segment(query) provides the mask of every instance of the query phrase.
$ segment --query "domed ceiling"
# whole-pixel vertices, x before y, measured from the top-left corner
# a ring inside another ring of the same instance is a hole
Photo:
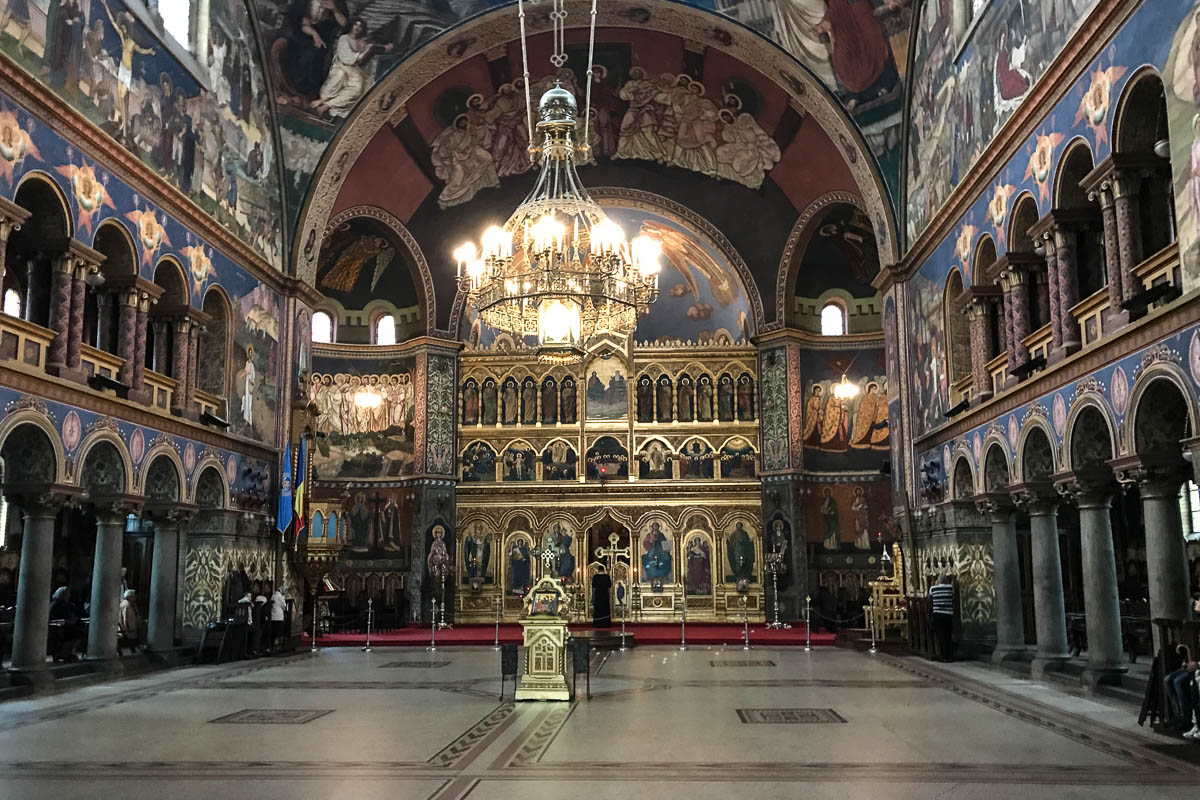
[[[655,3],[648,6],[611,6],[596,32],[590,135],[593,159],[579,168],[585,186],[603,187],[615,204],[688,221],[690,230],[711,229],[741,273],[746,292],[745,324],[728,320],[718,326],[737,336],[782,324],[776,310],[781,265],[800,227],[833,201],[856,206],[884,261],[896,258],[895,228],[885,183],[862,133],[827,89],[779,48],[715,15],[681,4]],[[312,282],[332,228],[361,213],[371,214],[406,236],[431,330],[457,333],[460,314],[452,251],[460,242],[503,220],[528,192],[536,175],[528,163],[522,59],[515,14],[506,8],[468,20],[396,66],[351,112],[323,156],[304,204],[296,242],[296,276]],[[534,100],[557,80],[583,98],[588,46],[586,29],[567,29],[564,47],[567,62],[557,69],[549,65],[551,36],[538,32],[529,38],[530,92]],[[706,311],[701,289],[694,289],[692,319]],[[530,28],[546,29],[548,20],[533,17]]]

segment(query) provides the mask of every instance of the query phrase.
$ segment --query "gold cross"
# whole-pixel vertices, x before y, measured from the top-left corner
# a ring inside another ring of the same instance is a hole
[[[596,559],[602,559],[606,561],[606,568],[611,577],[614,575],[614,560],[622,555],[628,558],[632,555],[629,547],[621,548],[617,547],[620,537],[616,532],[610,534],[608,538],[610,545],[608,548],[598,547],[595,550]]]

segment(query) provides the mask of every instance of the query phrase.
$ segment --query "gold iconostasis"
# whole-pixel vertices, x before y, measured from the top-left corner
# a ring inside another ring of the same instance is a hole
[[[597,343],[581,363],[560,366],[539,362],[535,355],[501,339],[486,349],[467,350],[460,356],[455,617],[465,622],[518,618],[525,590],[545,574],[561,579],[571,597],[573,619],[591,620],[593,579],[598,572],[609,573],[613,620],[670,621],[680,619],[685,601],[689,620],[762,620],[765,584],[758,455],[756,350],[719,333],[703,345],[629,347],[617,341]]]

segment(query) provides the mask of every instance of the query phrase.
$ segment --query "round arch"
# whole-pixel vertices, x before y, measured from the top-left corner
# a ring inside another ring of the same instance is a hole
[[[862,195],[885,261],[895,261],[899,255],[896,225],[882,177],[860,130],[824,84],[782,48],[725,16],[677,3],[657,3],[637,16],[620,6],[601,6],[597,18],[597,28],[606,31],[628,29],[659,31],[704,42],[709,48],[749,65],[791,97],[792,104],[826,132],[831,141],[840,143],[850,176]],[[428,82],[459,64],[516,39],[517,30],[510,7],[482,13],[435,36],[407,58],[397,63],[354,108],[347,120],[322,155],[300,213],[294,253],[296,278],[313,283],[320,235],[325,231],[340,191],[352,167],[377,132],[390,122]],[[530,21],[530,36],[547,35],[548,21],[538,17]],[[578,24],[586,24],[586,14],[575,14],[568,21],[573,36]],[[730,28],[738,30],[738,35],[727,35]]]
[[[137,249],[131,234],[124,224],[115,218],[109,218],[98,223],[90,247],[107,257],[100,265],[100,270],[106,278],[130,276],[136,276],[138,272],[138,260]]]
[[[944,329],[947,333],[947,379],[950,386],[971,374],[971,364],[969,332],[964,315],[959,312],[958,305],[965,295],[967,284],[961,271],[956,267],[950,270],[943,288],[942,298]]]
[[[165,255],[156,262],[153,274],[153,282],[165,290],[159,302],[166,306],[173,304],[184,305],[189,305],[191,296],[185,270],[181,263],[172,255]]]
[[[1055,439],[1047,422],[1039,417],[1028,421],[1022,426],[1014,463],[1016,470],[1015,483],[1026,483],[1038,480],[1047,480],[1055,472],[1060,461]],[[1029,460],[1033,455],[1030,451],[1031,441],[1036,442],[1044,438],[1049,455],[1049,463],[1042,465],[1037,474],[1033,474]]]
[[[1034,244],[1028,230],[1040,217],[1037,201],[1032,192],[1027,190],[1020,193],[1013,203],[1007,234],[1008,250],[1012,252],[1033,252]]]
[[[1087,392],[1077,397],[1070,410],[1064,430],[1063,465],[1067,470],[1075,470],[1111,460],[1117,456],[1117,429],[1110,410],[1100,395],[1094,392]],[[1097,418],[1103,428],[1097,428],[1094,422]],[[1106,438],[1108,453],[1104,452]]]
[[[1147,394],[1157,384],[1168,383],[1182,401],[1186,415],[1186,426],[1184,431],[1180,431],[1180,438],[1186,437],[1189,432],[1195,433],[1200,416],[1196,401],[1189,390],[1187,378],[1177,365],[1164,362],[1160,362],[1151,365],[1141,372],[1130,391],[1129,408],[1125,420],[1123,442],[1125,453],[1131,455],[1140,454],[1144,448],[1139,441],[1139,420],[1144,404],[1154,407],[1154,396],[1150,394],[1150,400],[1147,404]]]
[[[823,220],[840,205],[848,205],[865,212],[861,198],[851,192],[836,191],[825,194],[812,201],[804,210],[793,225],[781,255],[777,270],[776,289],[776,308],[775,325],[785,325],[791,316],[792,298],[795,292],[797,273],[809,244],[818,231]]]
[[[229,488],[225,478],[224,469],[218,460],[213,457],[208,457],[197,465],[191,491],[191,501],[206,510],[221,510],[230,508]],[[219,497],[218,505],[212,505],[208,493],[212,493]]]
[[[185,502],[187,486],[185,478],[186,473],[182,461],[174,448],[164,443],[160,443],[151,448],[147,453],[143,462],[146,466],[138,471],[138,481],[135,485],[135,494],[146,495],[148,479],[150,475],[151,468],[159,459],[164,459],[170,462],[174,470],[178,485],[178,495],[176,499],[180,502]]]
[[[125,443],[115,431],[104,429],[90,432],[80,444],[78,452],[73,460],[74,466],[72,478],[76,486],[83,488],[83,471],[89,456],[96,446],[103,442],[112,446],[119,458],[123,472],[122,477],[122,484],[118,492],[132,492],[135,484],[131,458]]]
[[[977,287],[990,285],[987,276],[987,271],[997,259],[997,249],[995,239],[989,234],[985,234],[977,241],[972,257],[970,273],[972,280],[972,285]]]
[[[7,416],[0,424],[0,452],[7,445],[13,433],[24,426],[32,427],[44,436],[49,445],[54,462],[50,471],[50,483],[65,483],[67,479],[66,474],[66,457],[60,437],[52,422],[43,413],[30,409],[24,409]],[[7,464],[7,469],[13,469],[13,464]],[[21,470],[27,474],[30,470]]]
[[[984,455],[982,470],[982,488],[984,492],[991,492],[1004,491],[1012,482],[1012,468],[1007,448],[1000,437],[994,436],[986,440],[983,447]]]
[[[217,397],[224,397],[230,385],[229,367],[233,342],[233,303],[222,286],[213,283],[205,291],[201,309],[211,318],[200,337],[202,357],[196,367],[197,388]]]
[[[388,211],[373,205],[356,205],[342,211],[327,221],[313,259],[313,273],[311,282],[315,282],[315,268],[326,238],[339,227],[357,218],[367,219],[380,223],[395,235],[407,250],[409,257],[407,261],[420,301],[425,333],[436,332],[436,292],[428,261],[414,236],[404,224]],[[456,330],[452,325],[451,331]]]
[[[1128,79],[1112,113],[1112,148],[1114,153],[1128,153],[1145,155],[1152,152],[1157,140],[1170,138],[1167,122],[1163,79],[1157,68],[1151,65],[1143,65]],[[1162,114],[1159,118],[1160,104]]]
[[[57,221],[57,215],[42,217],[44,210],[28,208],[38,219],[31,217],[14,236],[20,236],[24,231],[26,235],[33,236],[55,238],[68,238],[74,236],[74,226],[70,208],[70,204],[64,191],[50,174],[40,170],[32,170],[24,175],[18,183],[13,195],[15,203],[25,208],[20,199],[23,190],[40,193],[43,200],[53,199],[57,206],[57,211],[61,212],[61,229],[52,229],[49,224]]]
[[[1090,144],[1080,135],[1071,140],[1064,146],[1055,169],[1053,181],[1053,209],[1068,209],[1084,207],[1092,204],[1085,190],[1078,184],[1094,167],[1094,158]]]
[[[951,480],[951,500],[968,500],[978,493],[974,466],[967,450],[961,446],[955,452]]]

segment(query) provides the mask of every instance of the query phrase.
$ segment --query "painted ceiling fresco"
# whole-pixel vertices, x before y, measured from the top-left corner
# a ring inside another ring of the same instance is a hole
[[[401,309],[418,306],[418,297],[409,269],[406,248],[391,231],[381,224],[370,219],[356,218],[343,223],[331,231],[324,244],[318,269],[317,287],[324,295],[337,301],[347,310],[364,309],[373,299],[385,299]]]
[[[1014,158],[1002,167],[989,190],[976,199],[952,231],[940,242],[908,284],[905,317],[910,363],[930,366],[917,371],[911,388],[914,434],[919,436],[945,422],[943,412],[950,406],[942,296],[949,271],[958,268],[968,284],[975,279],[970,259],[981,236],[994,237],[1000,253],[1005,251],[1009,216],[1020,196],[1027,191],[1036,200],[1040,215],[1050,210],[1057,164],[1071,141],[1080,137],[1089,147],[1095,164],[1112,154],[1114,114],[1120,96],[1142,65],[1155,65],[1164,75],[1174,175],[1177,225],[1185,292],[1200,281],[1200,178],[1190,169],[1200,136],[1200,96],[1195,92],[1197,62],[1195,4],[1189,0],[1162,0],[1153,4],[1143,4],[1047,115]],[[1175,31],[1171,37],[1160,35],[1163,29]]]
[[[498,0],[440,0],[428,3],[403,0],[256,0],[281,126],[290,208],[296,214],[323,152],[361,97],[397,62],[445,30],[475,14],[504,4]],[[897,194],[902,83],[910,17],[910,0],[784,0],[774,3],[716,0],[692,4],[727,15],[775,41],[813,71],[850,109],[881,164],[893,195]],[[779,156],[755,119],[759,109],[746,102],[730,103],[730,92],[686,84],[674,76],[668,85],[658,69],[631,73],[637,59],[606,52],[601,42],[596,60],[605,75],[592,90],[597,112],[595,130],[600,157],[641,158],[678,165],[755,188]],[[440,139],[434,143],[434,161],[446,186],[442,199],[447,206],[468,200],[479,190],[526,169],[523,90],[519,73],[492,74],[492,87],[467,89],[439,110]],[[691,118],[696,146],[675,152],[656,143],[655,131],[679,116]],[[585,42],[578,36],[568,38],[567,86],[586,71]],[[634,23],[651,12],[632,6],[619,12],[625,21]],[[545,67],[545,54],[530,55],[536,76]],[[551,85],[543,77],[532,91],[534,98]],[[567,25],[584,24],[585,15],[568,16]],[[481,150],[493,151],[494,168],[489,168]],[[530,15],[545,14],[538,6],[531,6]],[[755,13],[765,4],[768,14]],[[471,150],[477,159],[463,158]]]
[[[910,79],[911,100],[907,163],[906,234],[910,244],[919,236],[998,131],[1024,99],[1067,40],[1095,4],[1096,0],[1013,0],[984,4],[979,17],[960,37],[952,29],[950,3],[945,0],[931,0],[925,3],[915,30],[914,73]]]
[[[267,83],[245,0],[211,0],[207,52],[185,64],[166,43],[173,40],[140,8],[137,16],[120,0],[4,0],[0,13],[0,51],[181,191],[274,266],[280,267],[283,247],[282,202]]]

